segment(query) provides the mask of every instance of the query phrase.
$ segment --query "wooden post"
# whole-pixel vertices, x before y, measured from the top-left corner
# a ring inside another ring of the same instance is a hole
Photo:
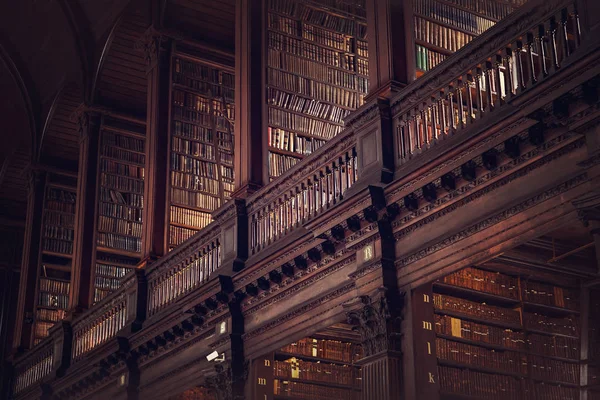
[[[245,198],[258,189],[268,183],[266,128],[267,119],[264,89],[266,80],[265,59],[266,46],[265,39],[266,24],[265,17],[265,0],[236,0],[235,84],[235,121],[234,152],[235,190],[232,197]]]
[[[71,312],[78,312],[89,307],[93,302],[92,280],[92,270],[95,264],[96,232],[96,208],[98,169],[98,161],[101,119],[100,114],[83,107],[77,110],[80,138],[79,169],[78,175],[75,223],[75,231],[69,305]]]
[[[27,212],[20,280],[16,322],[13,347],[18,351],[31,348],[33,339],[33,326],[36,297],[35,293],[39,269],[41,248],[41,240],[46,173],[39,170],[30,171],[28,194]]]
[[[414,41],[412,28],[414,24],[411,0],[366,0],[367,18],[367,30],[369,62],[369,94],[366,99],[377,97],[389,98],[393,92],[411,82],[415,79],[415,70]]]
[[[136,45],[140,49],[144,51],[147,63],[148,93],[147,102],[146,141],[146,152],[144,198],[142,252],[142,260],[153,259],[163,256],[166,252],[167,206],[167,179],[169,138],[168,137],[169,126],[170,80],[170,67],[172,40],[162,35],[152,25]]]

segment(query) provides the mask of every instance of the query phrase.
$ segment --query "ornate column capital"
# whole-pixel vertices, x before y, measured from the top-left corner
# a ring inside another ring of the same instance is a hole
[[[362,344],[365,358],[386,351],[401,352],[401,341],[400,324],[403,318],[401,312],[403,304],[404,293],[401,293],[396,300],[392,303],[385,294],[381,295],[378,299],[373,299],[369,296],[361,296],[360,299],[362,304],[361,308],[347,312],[347,320],[361,336]]]
[[[150,26],[140,38],[136,42],[134,46],[136,50],[143,52],[146,61],[147,71],[148,73],[157,65],[160,53],[162,51],[166,50],[166,45],[168,41],[168,38],[153,26]]]
[[[242,374],[235,376],[230,362],[224,362],[226,363],[216,364],[214,368],[215,370],[215,374],[206,378],[206,387],[214,391],[218,400],[243,400],[244,398],[243,394],[233,390],[241,383],[243,384],[246,380],[248,375],[248,361],[243,364]]]

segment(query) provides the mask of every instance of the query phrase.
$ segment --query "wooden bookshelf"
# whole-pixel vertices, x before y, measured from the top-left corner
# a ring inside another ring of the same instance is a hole
[[[99,302],[111,293],[119,289],[122,278],[134,269],[138,261],[138,258],[128,258],[121,255],[99,253],[97,259],[94,272],[94,303]]]
[[[527,0],[484,0],[414,0],[413,5],[414,17],[415,53],[417,77],[444,61],[447,57],[458,50],[520,6],[524,4]]]
[[[565,287],[536,280],[523,274],[497,272],[486,267],[482,268],[469,267],[444,277],[433,283],[420,288],[417,297],[423,296],[423,304],[432,304],[432,316],[422,312],[416,317],[431,321],[431,325],[422,324],[425,330],[434,334],[435,346],[429,345],[428,352],[416,357],[418,371],[430,356],[437,360],[439,395],[441,399],[480,397],[495,399],[555,398],[578,399],[581,381],[581,317],[579,286]]]
[[[319,2],[292,0],[277,1],[268,1],[267,18],[267,80],[269,176],[273,179],[292,167],[306,155],[310,154],[343,130],[343,117],[362,105],[368,89],[368,55],[366,37],[366,14],[364,1],[331,1]]]
[[[354,364],[362,357],[362,351],[360,345],[331,338],[325,339],[319,339],[308,337],[289,344],[270,356],[273,367],[271,371],[273,382],[273,395],[277,398],[325,399],[338,398],[357,399],[360,393],[361,381],[360,368]]]
[[[175,53],[172,58],[172,75],[170,143],[170,162],[169,175],[170,189],[168,241],[169,250],[176,247],[212,221],[211,213],[218,208],[230,197],[233,190],[233,145],[234,99],[234,75],[230,68],[197,60],[187,55]]]

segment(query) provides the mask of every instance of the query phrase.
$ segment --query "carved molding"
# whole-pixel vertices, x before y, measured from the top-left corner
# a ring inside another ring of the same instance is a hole
[[[248,376],[249,366],[248,362],[244,362],[241,375],[239,376],[234,376],[233,370],[229,361],[227,363],[215,365],[215,374],[206,378],[206,386],[214,391],[217,397],[217,400],[243,400],[244,396],[243,393],[237,393],[234,387],[239,384],[242,387]]]
[[[150,26],[136,42],[133,47],[138,51],[143,52],[147,67],[147,71],[152,70],[157,64],[160,52],[166,50],[166,43],[170,40],[153,26]]]

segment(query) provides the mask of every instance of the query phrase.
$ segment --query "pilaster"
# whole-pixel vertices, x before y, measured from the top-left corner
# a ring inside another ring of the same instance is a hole
[[[36,296],[35,294],[41,254],[41,242],[44,200],[46,181],[46,172],[39,170],[31,170],[29,174],[26,225],[21,266],[21,271],[18,296],[17,313],[13,347],[17,350],[29,349],[32,345],[32,337]]]
[[[92,270],[95,264],[96,232],[96,213],[99,143],[100,139],[101,115],[82,106],[76,112],[80,135],[79,168],[78,173],[75,224],[75,231],[69,305],[71,310],[75,312],[88,308],[92,303],[93,299],[92,282]]]
[[[151,26],[136,44],[136,48],[144,53],[146,61],[148,89],[147,103],[146,138],[146,160],[145,167],[146,175],[145,180],[142,249],[142,260],[160,257],[166,253],[167,243],[166,235],[167,225],[167,196],[168,189],[167,180],[169,137],[169,108],[170,66],[172,43],[172,39],[168,38]]]

